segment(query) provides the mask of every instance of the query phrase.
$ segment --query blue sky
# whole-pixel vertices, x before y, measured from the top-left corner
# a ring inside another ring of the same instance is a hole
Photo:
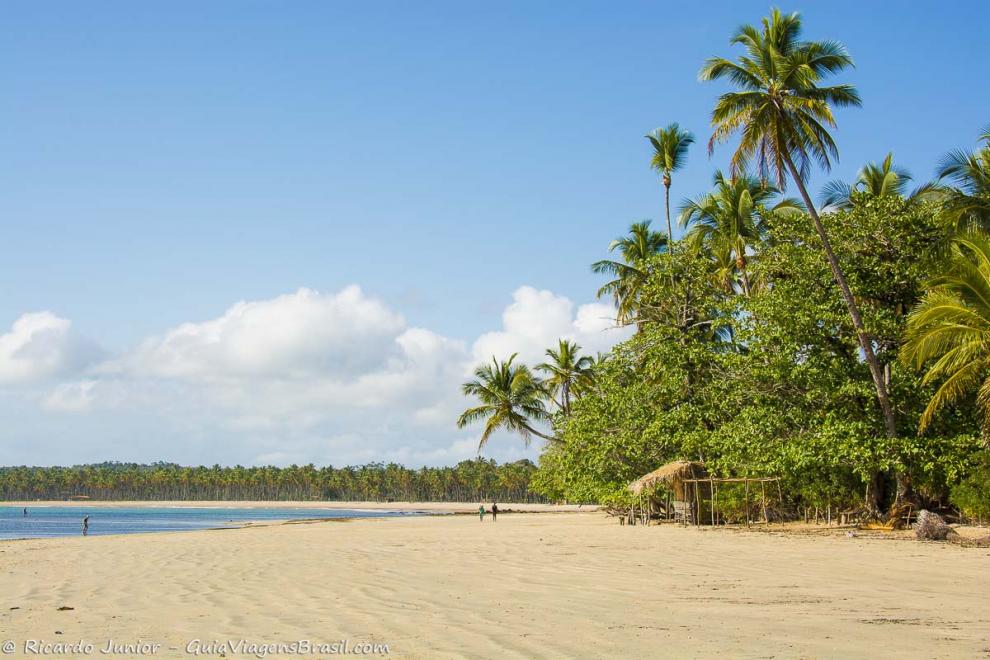
[[[675,120],[699,136],[686,169],[675,176],[673,199],[705,192],[712,170],[728,161],[727,147],[707,157],[708,113],[721,87],[696,81],[705,57],[733,54],[726,41],[736,26],[767,14],[767,3],[571,3],[93,2],[9,2],[0,25],[0,216],[3,220],[0,334],[26,313],[45,312],[70,322],[74,340],[118,361],[182,324],[218,320],[237,301],[272,301],[305,287],[333,296],[355,283],[365,296],[404,318],[402,328],[424,328],[473,352],[484,333],[506,331],[505,313],[522,285],[580,304],[591,303],[598,281],[587,268],[632,221],[656,217],[661,201],[643,133]],[[845,42],[859,66],[841,78],[859,87],[865,107],[841,112],[836,136],[842,156],[832,175],[849,179],[866,160],[879,160],[888,150],[920,180],[929,177],[938,158],[951,147],[971,147],[990,107],[990,92],[980,76],[990,11],[984,3],[956,3],[949,12],[928,5],[830,2],[781,7],[803,12],[808,38],[833,38]],[[256,431],[216,430],[217,419],[181,427],[126,402],[69,416],[30,406],[68,378],[59,376],[6,386],[1,409],[12,461],[40,461],[56,449],[77,460],[158,458],[162,440],[197,436],[169,459],[249,461],[278,453],[239,447],[280,443],[284,436],[277,423],[261,441]],[[315,425],[292,459],[349,461],[349,453],[319,450],[321,438],[340,432],[361,435],[361,415],[355,411],[351,428]],[[419,453],[396,455],[410,462],[444,461],[457,454],[429,457],[424,439]],[[155,422],[157,442],[133,447],[127,442]],[[503,458],[523,453],[517,442],[506,439]],[[72,382],[99,380],[91,365]],[[129,395],[145,385],[117,382]]]

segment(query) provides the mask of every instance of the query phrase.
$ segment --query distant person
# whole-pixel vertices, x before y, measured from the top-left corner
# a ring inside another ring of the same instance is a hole
[[[23,516],[27,516],[28,515],[28,511],[26,507],[23,510]]]
[[[479,511],[480,521],[483,522],[484,520],[485,513],[485,509],[484,505],[480,505],[479,507]]]
[[[88,535],[89,521],[89,517],[88,515],[83,518],[83,534],[84,536]]]
[[[493,503],[491,511],[492,511],[492,522],[496,522],[498,511],[497,503]]]

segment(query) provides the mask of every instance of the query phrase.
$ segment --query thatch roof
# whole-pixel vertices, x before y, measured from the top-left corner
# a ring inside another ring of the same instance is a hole
[[[643,490],[651,487],[659,483],[672,483],[687,478],[695,478],[705,476],[706,472],[703,464],[698,462],[684,461],[676,461],[665,465],[637,479],[628,486],[628,490],[635,494],[640,494]]]

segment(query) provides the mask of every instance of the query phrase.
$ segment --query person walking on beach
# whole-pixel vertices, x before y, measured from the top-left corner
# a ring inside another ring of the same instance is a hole
[[[496,522],[498,510],[497,503],[493,502],[492,509],[491,508],[492,514],[492,519],[493,523]]]
[[[88,515],[83,518],[83,534],[84,536],[88,535],[89,520],[89,516]]]
[[[480,521],[483,522],[484,520],[485,512],[485,508],[483,504],[479,506],[479,511]]]

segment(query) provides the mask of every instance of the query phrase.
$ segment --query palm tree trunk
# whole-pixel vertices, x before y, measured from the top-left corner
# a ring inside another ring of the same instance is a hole
[[[555,437],[546,435],[538,431],[527,424],[523,424],[526,431],[543,439],[550,441],[555,441],[558,439]]]
[[[805,204],[825,251],[825,255],[832,270],[832,275],[839,286],[853,322],[859,344],[870,370],[883,418],[884,429],[888,438],[897,438],[897,426],[887,389],[883,370],[873,350],[873,344],[863,325],[863,320],[837,258],[813,203],[790,155],[785,153],[784,159]],[[910,496],[911,483],[907,475],[897,471],[897,493],[896,497],[898,502]],[[879,504],[876,500],[877,492],[873,490],[873,502],[867,502],[875,510],[879,509]]]
[[[672,251],[673,244],[672,227],[670,213],[670,181],[666,177],[664,181],[665,193],[665,206],[668,240],[668,244],[667,248],[668,254]]]
[[[797,186],[805,203],[821,241],[834,278],[840,289],[854,325],[858,339],[871,373],[882,413],[887,437],[892,438],[897,436],[896,422],[881,368],[874,352],[871,339],[867,334],[860,313],[818,214],[803,182],[789,154],[784,153],[784,158],[791,175]]]

